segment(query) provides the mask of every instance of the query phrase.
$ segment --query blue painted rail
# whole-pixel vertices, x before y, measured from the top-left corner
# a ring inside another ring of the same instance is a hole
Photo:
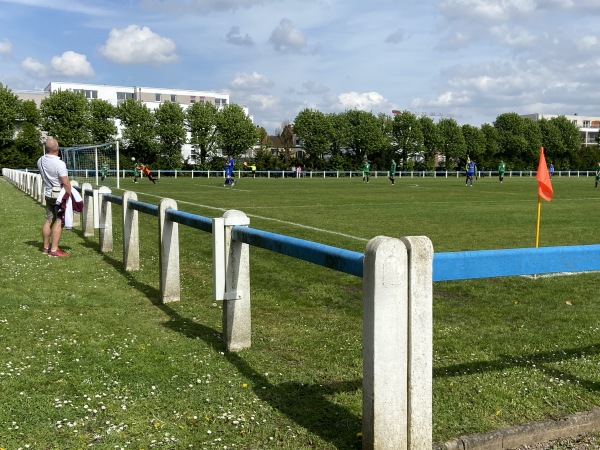
[[[435,253],[433,261],[433,282],[551,273],[600,271],[600,245],[582,245],[577,246],[507,249]],[[310,241],[242,226],[233,226],[232,231],[232,238],[238,241],[355,276],[362,277],[364,254]],[[207,232],[212,233],[212,219],[183,211],[167,209],[166,218],[174,222]],[[159,210],[158,206],[130,199],[128,203],[132,209],[157,217]],[[104,194],[105,199],[113,203],[122,205],[124,198],[110,194]],[[85,193],[92,196],[92,190]]]
[[[241,226],[234,226],[232,230],[232,238],[238,241],[316,264],[352,275],[363,277],[363,263],[364,255],[361,253],[330,246],[309,241]]]

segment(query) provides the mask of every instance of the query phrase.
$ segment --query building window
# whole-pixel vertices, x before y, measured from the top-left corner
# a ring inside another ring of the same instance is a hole
[[[97,99],[98,97],[98,91],[93,90],[75,89],[72,91],[77,94],[84,94],[85,98],[88,99]]]
[[[591,125],[589,120],[584,120],[583,123],[583,127],[585,128],[589,128],[590,126]]]
[[[177,95],[171,94],[171,102],[175,102],[177,101],[176,96]]]
[[[215,98],[215,106],[219,107],[223,107],[227,105],[227,99]]]
[[[123,92],[117,92],[117,104],[119,105],[125,101],[125,100],[134,98],[134,94],[133,93]]]
[[[155,93],[155,100],[156,102],[160,102],[161,100],[161,94],[159,93]]]

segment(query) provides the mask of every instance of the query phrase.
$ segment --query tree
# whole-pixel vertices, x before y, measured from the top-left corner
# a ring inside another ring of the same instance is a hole
[[[454,119],[450,118],[441,118],[437,125],[439,133],[440,143],[440,149],[445,157],[445,167],[448,169],[453,169],[455,164],[466,158],[466,144],[460,127]]]
[[[9,88],[5,87],[0,82],[0,149],[5,149],[11,145],[14,138],[16,127],[16,122],[19,112],[20,106],[20,102],[18,98]]]
[[[349,139],[349,125],[347,116],[343,113],[331,113],[326,116],[330,124],[329,128],[331,133],[329,137],[330,145],[331,145],[330,152],[332,157],[336,157],[341,155],[343,149],[347,147]]]
[[[156,161],[157,153],[155,126],[155,120],[154,115],[147,106],[136,100],[132,99],[128,99],[119,105],[117,112],[118,117],[124,127],[122,131],[123,150],[123,154],[127,156],[133,156],[147,164],[151,164]]]
[[[425,170],[435,170],[436,155],[438,154],[441,143],[438,128],[435,122],[429,116],[422,116],[417,120],[419,121],[423,137],[424,158],[423,165]]]
[[[291,156],[291,150],[294,146],[294,138],[293,127],[291,123],[287,120],[282,123],[282,130],[279,136],[284,149],[284,164],[286,167],[288,163]]]
[[[506,161],[510,161],[513,166],[513,170],[522,170],[527,168],[527,161],[523,159],[528,153],[529,144],[526,137],[526,125],[525,120],[532,121],[521,117],[516,113],[505,113],[498,116],[494,122],[494,126],[498,133],[498,139],[499,157]]]
[[[56,139],[61,146],[68,147],[91,143],[91,137],[89,131],[90,115],[88,103],[83,93],[76,93],[72,91],[64,91],[58,90],[50,94],[50,96],[42,100],[41,105],[41,121],[42,127],[48,134]]]
[[[393,143],[401,162],[401,167],[405,168],[408,159],[421,154],[423,147],[424,138],[422,133],[421,124],[414,113],[407,111],[403,111],[395,115],[393,123]]]
[[[218,109],[214,104],[207,102],[196,102],[186,110],[187,126],[191,136],[190,142],[192,145],[192,156],[196,161],[199,159],[201,164],[204,164],[208,155],[216,146],[216,130]]]
[[[154,114],[156,122],[155,128],[157,137],[160,156],[160,167],[167,168],[173,170],[177,170],[181,169],[182,163],[182,147],[186,141],[185,114],[182,108],[178,103],[170,102],[164,102],[159,105]]]
[[[550,124],[558,130],[558,134],[560,137],[560,144],[557,149],[556,158],[554,155],[553,150],[550,146],[550,158],[555,160],[555,167],[559,169],[570,169],[570,162],[576,160],[576,156],[580,148],[581,144],[579,132],[577,125],[568,120],[564,115],[549,119]]]
[[[236,158],[243,154],[256,143],[257,137],[253,123],[240,106],[235,104],[229,104],[219,111],[217,118],[217,141],[224,155],[230,155]]]
[[[98,99],[91,99],[88,104],[90,112],[90,121],[89,126],[91,138],[91,142],[94,144],[100,144],[115,141],[118,130],[115,124],[115,119],[117,111],[115,107],[106,100]]]
[[[479,168],[483,167],[482,162],[482,158],[485,153],[485,136],[479,128],[466,124],[461,127],[462,133],[465,140],[467,155],[472,160],[476,161]]]
[[[493,125],[485,123],[481,126],[481,130],[484,136],[485,144],[485,148],[483,157],[481,163],[482,167],[495,168],[499,162],[502,158],[499,156],[498,143],[498,133],[496,129]]]
[[[354,109],[345,111],[345,115],[348,123],[348,145],[354,164],[360,164],[365,159],[374,157],[381,149],[383,145],[383,136],[379,121],[372,113]]]
[[[324,160],[325,155],[330,152],[330,143],[329,139],[332,133],[331,128],[331,123],[322,112],[310,109],[305,109],[297,115],[294,121],[293,131],[302,139],[304,148],[311,159]]]
[[[39,129],[40,113],[34,101],[30,100],[26,100],[21,103],[19,113],[20,128],[15,139],[15,147],[22,157],[21,161],[25,164],[25,167],[35,167],[37,159],[42,155],[41,137],[41,133]]]

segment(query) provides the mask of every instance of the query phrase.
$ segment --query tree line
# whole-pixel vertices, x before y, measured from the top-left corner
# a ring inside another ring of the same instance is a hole
[[[211,103],[196,102],[184,110],[178,103],[163,102],[154,111],[135,99],[126,99],[116,107],[101,99],[86,100],[84,94],[71,91],[55,91],[42,101],[40,108],[31,100],[22,101],[9,89],[0,84],[0,167],[35,167],[35,162],[41,154],[42,134],[55,137],[62,147],[117,141],[117,122],[121,127],[121,166],[126,168],[132,155],[157,169],[175,170],[192,168],[198,170],[223,169],[223,155],[232,155],[237,159],[255,147],[255,162],[259,170],[287,169],[293,165],[301,165],[310,170],[358,170],[366,158],[370,161],[372,170],[387,170],[392,159],[396,160],[399,170],[447,170],[462,169],[467,158],[475,160],[480,170],[495,170],[502,159],[510,170],[536,170],[540,147],[544,146],[547,161],[553,163],[557,170],[586,170],[600,162],[599,145],[581,146],[578,127],[563,116],[535,121],[521,117],[516,113],[501,113],[492,124],[484,124],[480,127],[459,124],[452,118],[442,118],[438,121],[405,110],[392,116],[356,110],[327,114],[317,110],[303,109],[292,122],[286,121],[277,132],[278,142],[274,143],[263,127],[255,127],[239,105],[231,104],[219,109]],[[183,160],[181,147],[187,143],[192,146],[191,156]],[[301,140],[301,152],[297,151],[296,138]]]

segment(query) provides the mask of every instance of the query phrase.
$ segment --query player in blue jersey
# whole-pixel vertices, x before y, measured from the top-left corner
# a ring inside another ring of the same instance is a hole
[[[228,185],[229,184],[232,188],[235,184],[235,181],[233,179],[233,174],[235,162],[234,158],[232,156],[228,155],[225,165],[225,181],[224,186]]]
[[[468,183],[470,187],[473,185],[473,179],[475,174],[476,166],[475,162],[470,160],[468,160],[466,167],[466,181],[465,185],[466,187]]]

